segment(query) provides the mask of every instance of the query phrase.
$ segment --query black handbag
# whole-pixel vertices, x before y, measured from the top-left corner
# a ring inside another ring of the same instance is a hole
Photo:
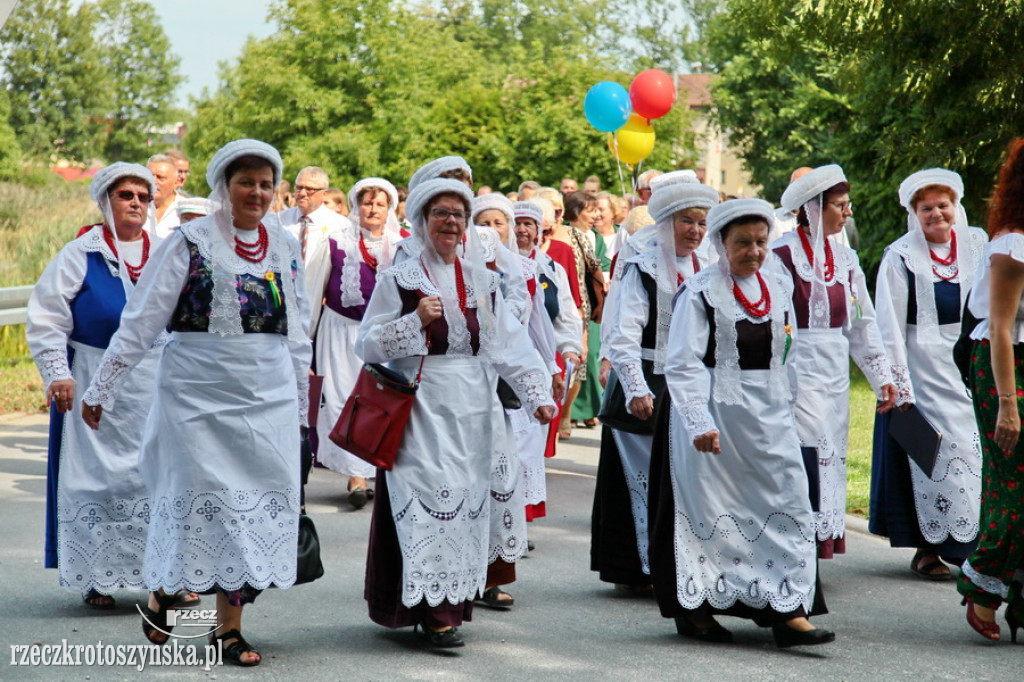
[[[961,327],[959,336],[953,347],[952,355],[963,382],[969,391],[972,389],[970,365],[974,342],[969,336],[980,321],[969,310],[971,293],[968,293],[961,315]]]
[[[308,480],[309,472],[312,466],[312,452],[306,428],[302,431],[300,461],[301,471],[300,476],[302,487],[301,493],[298,535],[296,585],[308,583],[316,580],[324,575],[324,570],[320,555],[320,546],[318,533],[312,519],[305,513],[304,498],[304,487]]]
[[[653,373],[653,363],[645,360],[642,364],[645,381],[654,396],[654,409],[650,418],[641,420],[628,412],[624,390],[614,370],[610,371],[598,417],[603,424],[620,431],[642,435],[653,435],[657,414],[666,393],[665,375]]]
[[[499,377],[497,385],[497,393],[501,406],[506,409],[518,409],[523,406],[518,396],[509,384]]]

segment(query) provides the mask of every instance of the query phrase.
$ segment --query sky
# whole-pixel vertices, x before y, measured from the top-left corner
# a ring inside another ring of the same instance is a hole
[[[159,16],[165,32],[170,40],[173,53],[181,59],[179,73],[187,80],[177,89],[175,105],[189,109],[189,96],[198,96],[204,87],[215,91],[218,80],[218,63],[224,61],[232,62],[240,55],[243,46],[249,36],[260,38],[273,34],[274,26],[265,19],[272,0],[148,0]],[[72,0],[75,6],[82,4],[82,0]],[[22,0],[23,4],[33,0]]]

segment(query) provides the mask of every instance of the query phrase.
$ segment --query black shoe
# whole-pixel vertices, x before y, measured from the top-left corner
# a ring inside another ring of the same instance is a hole
[[[687,616],[675,617],[676,626],[678,634],[687,637],[701,641],[716,643],[733,643],[733,636],[731,632],[712,619],[711,625],[702,627],[695,625]]]
[[[465,646],[465,643],[458,631],[455,627],[440,631],[435,631],[424,625],[414,627],[414,631],[420,626],[423,638],[432,646],[438,648],[456,648]]]
[[[835,633],[829,630],[818,628],[807,631],[798,631],[784,624],[774,624],[772,628],[773,637],[778,648],[787,648],[795,646],[809,646],[829,643],[835,641]]]
[[[527,543],[527,548],[528,552],[531,552],[535,550],[535,545],[532,541],[528,540]]]
[[[366,506],[368,499],[367,490],[359,485],[348,492],[347,497],[347,501],[354,509],[359,510]]]

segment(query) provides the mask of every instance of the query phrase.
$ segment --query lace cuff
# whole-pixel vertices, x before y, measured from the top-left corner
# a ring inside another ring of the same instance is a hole
[[[684,427],[692,440],[711,431],[718,430],[708,408],[708,400],[700,398],[693,398],[685,401],[681,404],[673,403],[684,421]]]
[[[909,369],[906,365],[896,364],[891,364],[890,369],[898,395],[896,403],[897,406],[916,402],[912,385],[910,380]]]
[[[310,404],[309,389],[309,374],[306,372],[298,372],[296,378],[298,397],[299,425],[304,427],[308,425],[308,417]]]
[[[536,370],[530,370],[506,380],[520,399],[527,414],[532,415],[540,406],[555,406],[551,393],[550,378],[545,376],[543,372]]]
[[[548,363],[548,368],[549,372],[552,376],[561,374],[561,370],[557,364],[554,360],[553,360]]]
[[[66,347],[48,348],[39,353],[34,359],[44,383],[44,390],[47,390],[52,382],[59,380],[73,379],[68,360]]]
[[[624,393],[627,406],[632,399],[638,397],[653,396],[646,382],[642,369],[642,365],[640,361],[630,360],[615,368],[617,376],[623,388]]]
[[[425,355],[428,353],[421,319],[418,314],[414,311],[382,326],[381,333],[381,346],[388,359]]]
[[[132,367],[118,355],[105,356],[82,400],[86,404],[91,406],[100,405],[107,411],[113,407],[116,394]]]
[[[857,365],[862,370],[872,387],[877,396],[881,396],[881,387],[894,381],[886,355],[883,352],[858,358],[854,358]]]

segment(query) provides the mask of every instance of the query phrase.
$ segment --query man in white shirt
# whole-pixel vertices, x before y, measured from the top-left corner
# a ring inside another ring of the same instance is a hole
[[[178,170],[173,158],[165,154],[158,154],[150,157],[146,165],[154,177],[156,189],[152,208],[147,219],[149,231],[160,239],[166,238],[180,223],[177,207]]]
[[[347,222],[344,217],[323,205],[324,194],[329,187],[329,179],[327,174],[322,168],[310,166],[302,169],[297,176],[293,188],[296,206],[284,210],[274,214],[284,229],[297,239],[301,245],[304,262],[308,264],[319,243],[332,231],[346,226]]]

